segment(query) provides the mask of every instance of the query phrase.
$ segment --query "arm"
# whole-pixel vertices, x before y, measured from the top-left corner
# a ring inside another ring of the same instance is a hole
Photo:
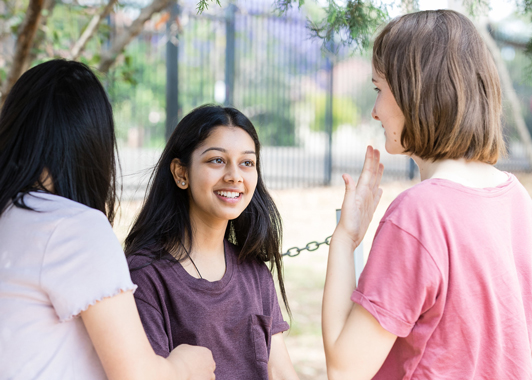
[[[355,286],[355,275],[353,251],[361,243],[383,191],[378,188],[384,167],[379,162],[380,156],[378,151],[368,146],[363,170],[356,187],[350,176],[344,175],[346,191],[342,208],[341,219],[333,235],[330,247],[322,310],[322,329],[329,379],[370,379],[380,368],[397,337],[383,329],[371,314],[362,307],[352,302],[350,298]]]
[[[299,380],[291,361],[284,340],[283,334],[281,331],[280,333],[274,334],[271,339],[271,345],[270,356],[268,364],[268,376],[270,380]]]
[[[210,351],[203,347],[181,345],[171,352],[169,357],[165,359],[155,354],[144,332],[135,304],[132,292],[128,291],[112,297],[106,298],[81,313],[82,319],[107,375],[110,380],[124,379],[131,380],[152,380],[180,379],[209,380],[214,379],[214,371],[215,365]]]

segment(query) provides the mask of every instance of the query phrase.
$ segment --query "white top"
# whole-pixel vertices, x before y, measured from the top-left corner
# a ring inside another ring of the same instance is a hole
[[[78,380],[107,379],[79,313],[97,301],[125,290],[133,290],[137,287],[132,283],[123,251],[105,215],[101,212],[65,198],[49,194],[33,192],[23,198],[26,204],[35,211],[10,206],[0,217],[0,379],[21,380],[31,379]]]

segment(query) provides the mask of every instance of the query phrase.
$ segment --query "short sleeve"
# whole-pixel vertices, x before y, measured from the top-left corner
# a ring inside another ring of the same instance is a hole
[[[149,341],[156,354],[163,357],[168,357],[170,353],[169,346],[169,339],[165,328],[164,319],[160,311],[153,306],[142,299],[136,296],[135,299],[140,318]]]
[[[47,293],[60,321],[67,321],[98,301],[118,294],[122,291],[135,290],[136,286],[132,283],[124,253],[107,219],[103,213],[91,209],[63,219],[58,223],[50,237],[44,253],[40,282],[43,289]]]
[[[131,269],[131,277],[133,281],[138,287],[135,293],[135,300],[143,326],[149,341],[156,354],[164,357],[168,357],[170,353],[170,342],[162,309],[159,297],[159,286],[164,286],[151,265],[143,267],[143,263],[139,256],[132,256],[127,259]],[[140,269],[134,268],[144,267]],[[141,265],[138,265],[140,261]]]
[[[266,265],[264,265],[267,288],[267,292],[269,306],[271,314],[272,320],[271,335],[288,330],[290,326],[283,318],[282,314],[278,300],[277,294],[271,272],[267,270]]]
[[[441,273],[429,253],[416,238],[390,221],[381,222],[375,237],[367,263],[361,275],[358,288],[353,292],[351,299],[362,306],[375,317],[382,327],[393,334],[405,338],[411,331],[420,316],[432,307],[435,303],[443,282]]]

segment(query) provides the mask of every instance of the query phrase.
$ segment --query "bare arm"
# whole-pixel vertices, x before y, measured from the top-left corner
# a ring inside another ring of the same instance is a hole
[[[283,332],[272,335],[271,344],[270,356],[268,364],[268,374],[270,380],[298,380],[298,377],[293,366],[284,342]]]
[[[330,247],[322,310],[322,329],[329,379],[371,379],[381,366],[395,341],[396,336],[383,329],[372,315],[359,305],[353,303],[350,298],[355,286],[355,276],[353,250],[361,243],[383,191],[379,187],[383,166],[379,163],[380,155],[378,151],[368,146],[363,170],[356,187],[350,176],[344,175],[346,191],[342,208],[341,219],[333,235]]]
[[[168,379],[181,380],[209,380],[214,379],[214,370],[215,366],[211,352],[207,348],[194,346],[182,345],[173,350],[167,359],[156,355],[149,342],[143,329],[131,290],[113,297],[107,298],[91,306],[85,311],[81,313],[82,319],[107,375],[110,380],[164,380]]]

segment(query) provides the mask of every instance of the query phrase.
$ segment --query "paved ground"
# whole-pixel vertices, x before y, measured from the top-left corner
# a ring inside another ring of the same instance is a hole
[[[285,275],[287,292],[293,315],[292,328],[285,338],[291,357],[301,380],[326,380],[325,361],[321,336],[321,303],[327,256],[327,246],[323,246],[314,252],[303,252],[297,257],[285,259]],[[284,226],[284,250],[294,246],[302,247],[312,241],[322,241],[333,232],[336,222],[335,210],[341,207],[344,191],[343,187],[335,187],[281,190],[271,191],[282,215]],[[389,182],[383,184],[384,194],[369,230],[364,240],[364,253],[368,253],[378,222],[393,199],[400,193],[417,182]],[[136,202],[122,202],[122,217],[114,228],[121,241],[125,236],[129,224],[137,211],[140,203]],[[532,174],[518,176],[532,196]]]

